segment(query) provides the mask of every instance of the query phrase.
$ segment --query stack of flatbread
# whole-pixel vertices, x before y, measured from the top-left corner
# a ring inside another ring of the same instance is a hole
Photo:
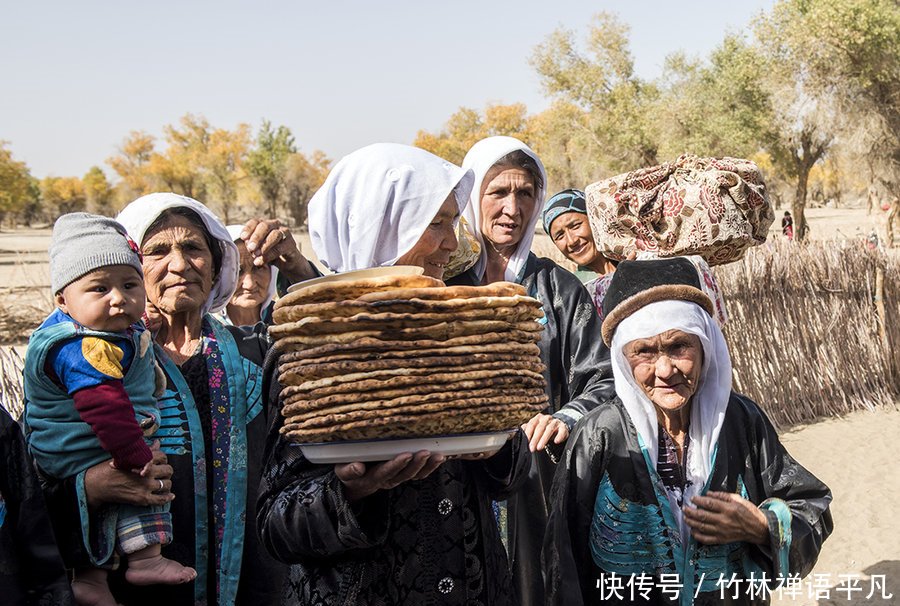
[[[538,345],[543,314],[539,301],[527,296],[520,285],[503,282],[481,287],[448,287],[435,278],[408,275],[319,283],[291,292],[276,303],[271,331],[279,357],[279,373],[285,422],[282,432],[295,442],[310,443],[387,438],[406,438],[505,430],[517,427],[547,406]]]

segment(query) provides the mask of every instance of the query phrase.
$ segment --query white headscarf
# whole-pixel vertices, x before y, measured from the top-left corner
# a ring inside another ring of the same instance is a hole
[[[612,341],[611,354],[616,393],[621,400],[644,445],[649,451],[649,458],[655,469],[657,464],[658,422],[654,405],[636,382],[623,350],[624,346],[633,340],[649,338],[667,331],[675,329],[698,336],[703,346],[704,358],[697,389],[691,401],[689,440],[685,470],[687,479],[691,482],[684,495],[684,503],[689,505],[691,497],[700,493],[711,473],[712,457],[724,419],[732,384],[732,367],[726,342],[720,328],[707,312],[695,303],[677,300],[666,300],[646,305],[623,320],[616,328]],[[673,502],[673,508],[684,538],[687,531],[678,505]]]
[[[416,244],[450,193],[454,193],[461,214],[467,203],[473,180],[472,173],[419,148],[394,143],[380,143],[365,147],[346,156],[332,169],[325,182],[309,202],[309,231],[313,249],[322,263],[332,271],[341,272],[392,265]]]
[[[465,157],[462,167],[470,169],[474,172],[475,180],[471,195],[471,202],[466,209],[464,215],[469,225],[473,226],[475,236],[481,246],[481,255],[474,267],[479,280],[483,278],[486,266],[486,252],[481,222],[481,194],[484,178],[497,161],[515,151],[523,151],[535,161],[540,170],[543,186],[535,190],[535,204],[532,216],[523,218],[526,223],[523,227],[522,239],[508,262],[505,273],[505,280],[515,282],[524,267],[531,249],[535,227],[542,214],[547,178],[545,169],[540,159],[526,144],[515,138],[506,136],[494,136],[482,140],[473,145]]]
[[[138,198],[126,206],[116,218],[124,227],[133,240],[141,245],[148,228],[164,211],[175,208],[186,208],[195,212],[200,218],[213,239],[219,242],[222,253],[222,261],[220,270],[214,281],[208,299],[201,308],[202,313],[215,313],[225,307],[230,300],[237,284],[239,262],[237,248],[224,225],[206,206],[194,199],[172,193],[153,193]]]
[[[268,305],[274,300],[277,288],[278,267],[270,264],[270,278],[267,290],[266,296],[261,305],[261,312],[265,310]],[[245,225],[228,225],[226,228],[233,242],[237,243],[238,240],[241,240],[241,234]]]

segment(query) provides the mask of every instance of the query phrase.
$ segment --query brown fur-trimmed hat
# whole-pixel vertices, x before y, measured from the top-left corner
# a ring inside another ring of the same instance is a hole
[[[607,346],[611,346],[614,332],[619,323],[639,309],[649,304],[664,300],[682,300],[699,304],[708,314],[713,315],[713,303],[702,290],[697,270],[689,260],[681,257],[673,257],[664,259],[623,261],[617,267],[603,301],[604,318],[601,330],[603,339]]]

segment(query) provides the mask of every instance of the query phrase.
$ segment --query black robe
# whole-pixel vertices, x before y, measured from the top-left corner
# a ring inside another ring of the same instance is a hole
[[[69,606],[75,603],[47,513],[37,476],[27,449],[21,429],[5,410],[0,407],[0,597],[0,602],[9,606]]]
[[[762,508],[769,524],[770,545],[760,546],[744,543],[710,546],[700,545],[692,538],[683,546],[666,496],[640,447],[636,431],[622,403],[617,399],[586,416],[569,440],[553,486],[554,503],[543,554],[549,604],[571,606],[601,603],[668,603],[673,594],[661,590],[667,583],[660,574],[677,575],[683,585],[681,604],[690,604],[695,591],[699,595],[693,604],[721,604],[719,577],[746,579],[753,572],[757,578],[808,574],[814,565],[822,545],[832,529],[831,490],[787,454],[765,413],[752,401],[732,392],[718,440],[707,491],[735,492]],[[627,580],[644,573],[655,580],[648,602],[630,599]],[[768,599],[750,600],[749,583],[731,585],[727,595],[737,587],[740,595],[729,603],[768,603]],[[600,593],[611,588],[612,574],[627,582],[621,600]]]
[[[585,414],[613,396],[614,390],[609,351],[601,339],[600,323],[592,300],[580,281],[570,272],[546,258],[540,258],[532,253],[528,257],[520,282],[531,296],[542,302],[545,316],[544,329],[539,343],[550,404],[544,412],[564,421],[571,432],[575,425]],[[533,462],[527,481],[508,501],[508,543],[517,603],[523,606],[543,606],[545,602],[541,571],[540,554],[550,509],[549,493],[556,466],[555,460],[563,449],[550,444],[544,452],[534,453]],[[476,285],[480,283],[474,272],[470,270],[446,282],[451,285],[459,284]]]
[[[508,565],[491,502],[505,498],[525,480],[530,458],[521,429],[495,456],[483,461],[449,460],[424,480],[407,482],[389,491],[380,491],[351,506],[331,465],[315,465],[306,460],[299,447],[283,439],[278,430],[284,423],[279,418],[270,431],[258,511],[258,526],[263,545],[279,560],[292,564],[282,604],[289,605],[404,605],[441,604],[499,606],[514,605]],[[274,354],[266,364],[266,377],[274,379],[268,392],[270,402],[277,403],[280,391]]]
[[[269,423],[267,409],[262,402],[262,364],[269,345],[264,325],[260,323],[253,327],[224,327],[235,340],[241,369],[237,376],[227,376],[228,381],[252,394],[259,412],[246,425],[246,493],[240,497],[246,500],[246,520],[242,534],[234,540],[242,552],[240,570],[229,573],[229,578],[237,582],[236,596],[232,603],[254,606],[273,603],[280,594],[287,568],[273,559],[260,547],[254,522],[264,447]],[[163,426],[157,435],[181,435],[167,453],[168,462],[173,468],[172,491],[177,497],[171,504],[173,542],[162,547],[162,554],[185,565],[199,568],[195,555],[197,540],[201,538],[196,508],[203,506],[195,504],[196,482],[194,463],[194,446],[200,439],[192,433],[200,428],[189,423],[193,413],[187,412],[187,399],[179,395],[179,386],[167,370],[167,393],[160,401],[172,399],[174,404],[167,418],[175,420],[176,426]],[[64,559],[69,568],[90,566],[81,538],[76,478],[56,482],[46,477],[44,488]],[[135,587],[123,580],[124,565],[110,577],[110,585],[116,598],[125,606],[179,606],[195,603],[195,584],[206,583],[208,604],[215,604],[217,562],[213,554],[201,566],[209,568],[209,574],[192,583],[171,586],[159,585]],[[189,368],[197,370],[198,377],[206,376],[203,361],[196,365],[193,357],[182,366],[185,376],[177,377],[179,384],[186,384],[198,406],[209,403],[208,390],[190,376]],[[207,524],[206,544],[211,544],[212,538],[209,534],[212,524]],[[209,434],[202,438],[208,452]],[[208,423],[201,422],[203,433],[208,432]],[[211,505],[207,504],[206,518],[209,518]],[[218,600],[225,606],[227,600]]]

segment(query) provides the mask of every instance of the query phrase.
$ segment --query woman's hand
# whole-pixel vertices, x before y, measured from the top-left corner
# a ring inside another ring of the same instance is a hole
[[[252,256],[254,265],[259,266],[266,264],[275,265],[284,276],[291,282],[296,282],[317,277],[310,263],[302,254],[289,228],[282,225],[278,219],[250,219],[245,225],[240,236]]]
[[[443,455],[433,454],[428,451],[420,451],[416,453],[401,453],[390,460],[367,468],[364,463],[357,462],[335,466],[335,474],[344,485],[344,493],[348,500],[353,503],[380,490],[390,490],[407,481],[424,479],[446,460]]]
[[[562,421],[550,415],[540,413],[531,418],[522,428],[529,442],[529,449],[533,452],[542,450],[552,441],[556,444],[561,444],[568,438],[569,432],[567,425]]]
[[[166,456],[160,449],[158,439],[151,446],[153,458],[146,468],[146,475],[138,475],[127,471],[117,470],[107,462],[101,462],[87,470],[84,477],[85,491],[89,507],[94,508],[106,503],[125,503],[144,507],[163,505],[172,501],[176,497],[171,492],[173,468],[167,464]]]
[[[693,507],[685,506],[683,510],[685,521],[691,529],[692,536],[700,542],[708,545],[725,544],[733,542],[745,542],[755,544],[764,544],[769,542],[768,524],[764,513],[754,504],[735,493],[719,492],[710,492],[705,496],[696,496],[692,498]]]

